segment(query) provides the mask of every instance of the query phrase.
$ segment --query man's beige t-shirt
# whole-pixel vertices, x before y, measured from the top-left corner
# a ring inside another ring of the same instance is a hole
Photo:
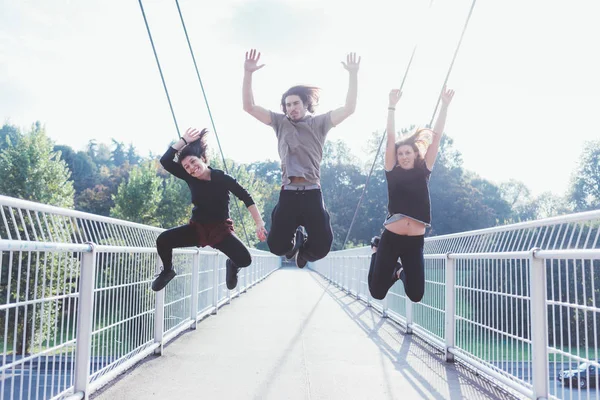
[[[281,161],[282,175],[282,185],[290,184],[290,177],[302,177],[312,184],[320,184],[320,167],[326,135],[333,126],[331,120],[331,112],[315,116],[308,115],[298,121],[293,121],[283,114],[271,112],[271,125],[275,131],[278,142],[278,150]]]

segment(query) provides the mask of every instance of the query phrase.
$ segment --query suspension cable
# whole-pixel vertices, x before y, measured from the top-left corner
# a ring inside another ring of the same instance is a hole
[[[153,51],[163,85],[167,98],[177,133],[179,138],[181,138],[180,132],[173,108],[164,77],[155,46],[153,40],[142,2],[142,0],[138,0],[145,24],[150,41]]]
[[[199,71],[194,53],[181,10],[178,0],[175,0],[181,22],[195,70],[200,86],[210,119],[213,131],[215,135],[226,174],[229,174],[228,168],[226,162],[219,138],[210,107],[204,87]],[[247,245],[250,246],[249,238],[247,232],[239,207],[238,202],[234,201],[239,220],[241,222],[246,240]]]
[[[450,65],[448,70],[443,84],[439,94],[435,108],[430,120],[429,124],[429,128],[432,128],[433,120],[437,112],[444,88],[447,83],[455,61],[463,39],[465,33],[471,17],[476,1],[477,0],[473,0],[472,4],[470,9],[464,26],[457,46],[454,53],[453,58]]]
[[[457,46],[455,50],[454,55],[449,68],[447,72],[445,80],[441,90],[432,116],[429,125],[431,127],[439,105],[444,87],[447,83],[460,47],[469,22],[476,2],[476,0],[473,1],[470,9]],[[345,248],[361,204],[365,193],[366,193],[370,179],[384,139],[387,132],[384,130],[375,158],[368,176],[352,220],[345,240],[342,247],[342,251]],[[416,44],[412,55],[406,70],[404,78],[400,88],[401,91],[404,84],[408,70],[412,61],[412,57],[414,54],[416,48]],[[430,8],[433,2],[434,1],[430,1]]]

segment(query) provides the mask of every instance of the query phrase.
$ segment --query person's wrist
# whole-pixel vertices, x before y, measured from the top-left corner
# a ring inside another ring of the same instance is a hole
[[[188,144],[187,140],[183,137],[181,137],[181,139],[184,143],[185,145],[189,145]]]

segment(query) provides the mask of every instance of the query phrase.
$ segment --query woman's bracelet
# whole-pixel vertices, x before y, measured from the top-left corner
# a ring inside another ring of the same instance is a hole
[[[184,139],[186,138],[181,137],[181,141],[182,139],[184,141],[185,145],[188,145],[188,142]]]
[[[395,107],[388,107],[388,110],[392,110],[395,111]]]

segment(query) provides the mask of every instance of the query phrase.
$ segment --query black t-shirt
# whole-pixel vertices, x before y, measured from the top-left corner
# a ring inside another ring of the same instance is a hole
[[[196,222],[201,223],[208,223],[224,221],[229,218],[229,203],[230,199],[229,195],[230,191],[248,207],[255,204],[250,194],[232,177],[220,170],[209,168],[211,172],[211,180],[207,181],[198,179],[188,174],[182,166],[173,160],[177,151],[170,147],[162,157],[160,161],[164,168],[173,175],[185,181],[190,189],[192,202],[194,206],[191,219]]]
[[[431,222],[430,205],[430,201],[428,185],[431,172],[423,161],[422,165],[417,165],[413,168],[408,170],[403,169],[399,166],[395,166],[391,171],[385,171],[388,189],[388,211],[390,215],[399,213],[428,224]]]

